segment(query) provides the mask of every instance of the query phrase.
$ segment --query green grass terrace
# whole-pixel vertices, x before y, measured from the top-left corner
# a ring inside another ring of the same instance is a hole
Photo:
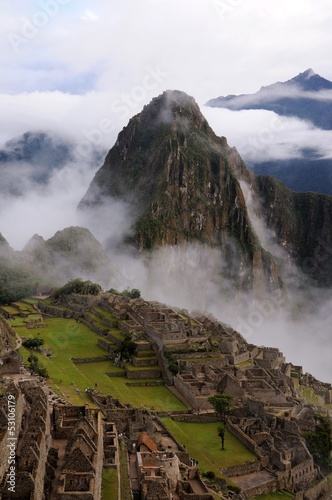
[[[212,471],[218,476],[220,476],[219,469],[227,468],[244,464],[257,458],[236,438],[226,429],[225,436],[225,450],[222,450],[220,438],[218,436],[218,430],[221,425],[219,422],[209,423],[196,423],[175,421],[168,417],[162,418],[164,424],[174,436],[181,444],[185,445],[192,458],[199,460],[199,467],[202,472]]]
[[[57,318],[48,318],[44,320],[46,327],[29,329],[24,326],[16,327],[15,323],[16,319],[8,322],[22,339],[35,337],[43,339],[45,343],[42,347],[51,350],[51,357],[36,353],[40,364],[45,365],[50,378],[48,382],[57,393],[73,404],[81,405],[91,401],[85,391],[88,387],[96,389],[106,395],[111,394],[125,403],[130,403],[138,407],[142,406],[160,411],[186,410],[185,405],[172,394],[165,385],[157,386],[131,386],[127,383],[163,381],[160,379],[144,379],[134,378],[128,379],[125,375],[125,369],[117,367],[111,360],[97,361],[85,363],[74,363],[71,358],[86,358],[105,357],[108,353],[97,344],[98,338],[102,338],[92,331],[86,326],[73,319]],[[26,363],[30,352],[21,346],[20,351]],[[106,374],[119,374],[123,376],[109,376]],[[130,370],[136,369],[129,363]],[[143,367],[149,371],[152,367]]]
[[[293,499],[295,498],[293,494],[289,492],[285,491],[281,491],[279,492],[271,493],[257,496],[256,495],[255,500],[288,500]]]

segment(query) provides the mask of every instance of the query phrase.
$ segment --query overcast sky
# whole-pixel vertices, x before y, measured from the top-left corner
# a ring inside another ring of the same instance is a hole
[[[330,48],[332,43],[332,9],[330,0],[280,0],[274,3],[262,0],[123,0],[17,0],[1,2],[1,34],[0,38],[1,72],[0,93],[2,118],[0,133],[0,141],[29,129],[50,127],[62,129],[79,135],[84,127],[98,127],[101,119],[108,118],[116,125],[124,125],[130,116],[140,111],[144,104],[167,88],[183,90],[194,96],[201,106],[210,98],[221,95],[255,92],[263,85],[286,80],[310,67],[326,78],[332,80]]]

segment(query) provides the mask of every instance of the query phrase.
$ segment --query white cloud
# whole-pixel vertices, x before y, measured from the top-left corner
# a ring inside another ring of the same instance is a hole
[[[161,64],[170,75],[169,87],[187,91],[200,100],[206,100],[215,96],[236,93],[253,92],[262,85],[278,80],[285,80],[311,66],[324,76],[332,78],[332,72],[328,62],[332,35],[330,29],[331,13],[325,0],[294,2],[284,1],[276,3],[259,0],[238,3],[222,18],[216,15],[215,0],[192,0],[189,5],[186,0],[148,1],[121,0],[93,2],[72,0],[60,8],[27,44],[23,44],[18,53],[14,53],[8,39],[9,32],[22,33],[25,18],[32,22],[35,14],[41,10],[40,2],[25,2],[5,3],[3,12],[0,42],[2,66],[6,75],[1,90],[10,92],[14,86],[15,92],[24,91],[27,81],[25,77],[27,64],[37,60],[48,67],[49,78],[31,72],[29,79],[30,89],[39,90],[55,83],[52,74],[58,67],[65,68],[62,85],[75,92],[78,77],[86,72],[95,72],[97,81],[91,83],[90,89],[118,90],[135,86],[143,68],[149,64]]]
[[[95,13],[90,10],[86,10],[82,16],[81,19],[86,21],[95,22],[99,20],[99,18]]]
[[[298,158],[302,156],[301,150],[308,148],[316,150],[319,156],[324,159],[332,158],[332,131],[318,129],[308,122],[295,118],[279,116],[273,112],[264,110],[249,110],[235,111],[219,108],[210,108],[205,106],[201,108],[203,113],[216,133],[227,137],[230,146],[235,146],[244,160],[252,163],[280,159],[280,160]]]

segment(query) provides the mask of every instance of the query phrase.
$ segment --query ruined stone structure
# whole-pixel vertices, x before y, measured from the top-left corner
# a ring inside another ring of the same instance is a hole
[[[0,447],[6,446],[8,450],[2,450],[1,485],[2,499],[10,498],[24,500],[43,498],[45,467],[50,431],[49,409],[47,396],[43,390],[33,382],[21,382],[18,387],[11,383],[7,388],[6,397],[15,396],[15,439],[7,425],[8,419],[2,421],[5,426],[2,433],[3,439]],[[10,491],[7,483],[10,466],[15,473],[15,491]],[[1,415],[8,415],[7,398],[3,398]],[[8,447],[9,443],[13,448]]]
[[[197,467],[190,464],[190,458],[188,452],[168,431],[156,415],[151,414],[146,410],[140,410],[133,407],[129,404],[123,404],[110,396],[106,397],[101,395],[96,390],[90,390],[89,394],[92,399],[101,409],[107,419],[106,424],[116,428],[120,439],[126,446],[128,463],[130,464],[130,481],[133,498],[142,500],[169,499],[174,495],[181,500],[189,499],[198,500],[213,500],[200,477]]]
[[[22,362],[22,358],[16,350],[18,341],[16,334],[10,327],[6,321],[0,317],[0,375],[7,374],[11,374],[20,373],[20,366]]]
[[[241,488],[242,499],[283,489],[293,491],[296,500],[322,500],[327,498],[327,482],[315,464],[302,436],[306,432],[316,432],[315,411],[328,415],[332,396],[332,386],[303,373],[302,368],[288,363],[278,349],[249,345],[240,334],[211,316],[191,317],[187,311],[174,309],[162,304],[110,293],[92,297],[75,295],[64,297],[59,305],[38,305],[43,314],[75,318],[102,336],[97,342],[107,353],[99,358],[71,358],[75,364],[95,360],[111,360],[124,336],[135,343],[136,351],[123,371],[110,374],[143,379],[135,382],[128,381],[128,385],[161,384],[162,380],[144,382],[144,378],[163,378],[192,410],[173,417],[191,421],[199,416],[204,421],[214,421],[216,417],[208,400],[213,395],[223,393],[233,396],[234,408],[227,422],[228,428],[258,459],[241,466],[219,470]],[[0,462],[1,499],[9,498],[6,486],[8,450],[6,444],[8,437],[6,394],[13,394],[16,407],[16,490],[10,498],[39,500],[101,499],[102,467],[116,468],[120,482],[124,469],[129,471],[130,487],[134,500],[148,500],[176,498],[183,500],[212,500],[211,495],[202,481],[199,472],[190,459],[188,451],[167,431],[157,414],[125,404],[109,395],[103,395],[89,388],[88,393],[100,410],[91,410],[88,405],[78,407],[49,401],[47,389],[31,381],[12,383],[3,381],[0,399],[0,454],[5,459]],[[0,335],[3,347],[0,356],[0,373],[9,378],[20,371],[21,360],[16,351],[17,337],[4,320],[0,320]],[[253,475],[259,479],[254,484],[249,480]],[[108,311],[108,315],[101,314],[101,310]],[[113,328],[121,330],[114,333]]]
[[[101,499],[101,478],[103,463],[103,427],[99,410],[92,411],[87,407],[77,407],[65,405],[55,405],[51,414],[47,388],[38,385],[35,379],[19,381],[17,385],[6,381],[2,382],[4,393],[0,398],[0,490],[2,499],[33,500],[47,500],[53,494],[59,500],[76,499],[78,494],[82,500]],[[8,425],[8,398],[14,404],[15,426]],[[11,466],[15,480],[15,490],[9,490],[8,476]],[[13,427],[15,433],[10,432]],[[60,457],[63,451],[65,456]]]
[[[54,439],[53,445],[62,440],[66,440],[64,462],[56,489],[57,493],[57,499],[62,500],[67,500],[70,498],[77,498],[77,495],[84,500],[97,499],[101,497],[101,479],[103,463],[103,430],[100,411],[96,410],[90,410],[88,405],[81,407],[61,405],[55,405],[53,412],[53,429],[52,434]]]

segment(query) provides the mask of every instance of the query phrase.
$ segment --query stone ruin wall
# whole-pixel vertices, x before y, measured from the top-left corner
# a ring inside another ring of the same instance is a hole
[[[177,377],[174,377],[174,385],[188,401],[194,408],[199,408],[207,410],[211,410],[213,408],[206,398],[203,397],[201,398],[195,396],[190,386],[184,382],[183,381],[179,376],[175,376]]]
[[[229,420],[227,423],[227,427],[230,432],[248,449],[258,457],[261,458],[258,448],[255,442],[241,430],[238,426],[234,424]]]

